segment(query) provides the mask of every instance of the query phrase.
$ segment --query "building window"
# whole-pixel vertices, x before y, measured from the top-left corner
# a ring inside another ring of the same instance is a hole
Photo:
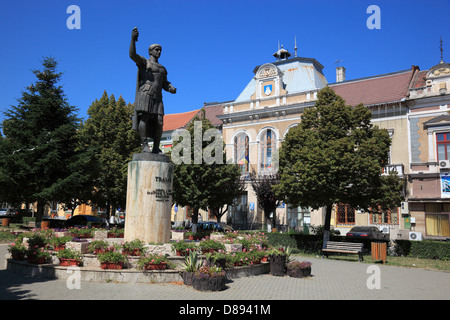
[[[438,155],[438,161],[443,160],[450,160],[450,133],[437,133],[436,136],[437,147]]]
[[[260,147],[260,162],[259,167],[260,173],[268,172],[269,173],[273,171],[274,169],[273,157],[276,151],[276,137],[275,132],[271,129],[267,129],[261,134]]]
[[[426,234],[429,236],[443,236],[447,237],[450,236],[449,214],[426,214]]]
[[[297,207],[289,205],[287,207],[287,224],[288,228],[294,230],[298,232],[308,233],[310,224],[311,209],[307,207]]]
[[[355,222],[355,209],[353,208],[349,205],[345,204],[338,204],[336,207],[336,215],[337,223],[340,224],[354,224]]]
[[[370,214],[370,220],[372,224],[398,224],[398,208],[397,208],[393,210],[388,210],[384,211],[380,210],[376,211],[371,211]]]
[[[249,138],[247,134],[243,132],[241,132],[235,136],[234,143],[234,145],[235,163],[239,165],[240,168],[242,173],[250,172],[249,171]]]
[[[450,224],[449,220],[450,204],[434,203],[425,203],[425,212],[426,234],[429,236],[441,236],[446,237],[450,236]]]

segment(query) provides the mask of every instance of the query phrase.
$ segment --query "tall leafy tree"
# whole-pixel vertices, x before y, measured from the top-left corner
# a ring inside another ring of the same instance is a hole
[[[274,190],[274,186],[278,184],[280,180],[280,176],[278,172],[273,174],[261,174],[259,175],[253,172],[251,172],[250,179],[251,185],[256,195],[258,202],[258,206],[263,210],[264,214],[264,223],[269,220],[272,227],[275,227],[276,221],[276,210],[277,206],[281,203],[282,199]]]
[[[246,188],[244,180],[241,177],[241,170],[238,165],[231,164],[227,164],[225,160],[225,153],[223,154],[224,160],[222,164],[213,165],[211,176],[211,184],[208,197],[208,207],[212,215],[216,217],[218,223],[222,218],[228,211],[230,206],[234,203],[237,198],[243,194]]]
[[[327,87],[320,91],[314,107],[308,109],[303,113],[301,124],[289,131],[280,151],[280,185],[273,187],[279,195],[285,198],[288,203],[295,205],[315,208],[326,207],[326,213],[324,227],[324,246],[329,237],[332,204],[341,203],[348,204],[355,208],[369,209],[380,206],[392,208],[400,204],[402,189],[402,182],[394,175],[386,177],[381,175],[382,167],[387,163],[391,141],[387,131],[372,125],[370,111],[361,104],[355,107],[347,106],[342,98],[336,94],[331,88]]]
[[[187,135],[183,136],[182,140],[175,142],[172,152],[180,147],[180,143],[186,147],[180,154],[172,155],[172,160],[175,164],[173,177],[173,202],[183,206],[189,206],[192,210],[192,216],[193,230],[196,231],[199,209],[207,210],[209,207],[219,220],[221,216],[226,211],[222,207],[231,204],[234,199],[242,192],[242,187],[239,182],[240,172],[238,165],[227,164],[226,161],[223,140],[217,135],[212,142],[205,141],[204,137],[209,132],[218,132],[206,117],[203,109],[200,117],[196,116],[187,128]],[[209,163],[205,159],[205,155],[213,156],[215,161]],[[179,158],[184,157],[184,161],[180,163],[176,161],[175,156]],[[216,148],[212,148],[215,144]]]
[[[79,132],[80,141],[81,147],[87,150],[94,154],[97,171],[93,179],[95,187],[92,197],[92,202],[106,209],[108,217],[112,208],[125,208],[126,204],[127,173],[128,163],[132,158],[132,154],[138,150],[139,146],[139,140],[134,130],[132,130],[132,122],[133,106],[126,103],[121,96],[117,101],[113,95],[108,96],[106,90],[100,100],[95,100],[88,109],[88,118],[83,124]]]
[[[21,97],[17,100],[17,104],[5,112],[5,119],[2,124],[3,136],[0,140],[0,185],[4,186],[0,190],[2,199],[14,204],[27,203],[37,203],[37,219],[42,218],[44,206],[52,201],[64,202],[69,194],[76,196],[75,184],[76,178],[76,171],[82,172],[84,168],[74,164],[81,155],[76,149],[77,143],[77,137],[76,132],[79,127],[79,120],[75,114],[76,108],[69,105],[62,88],[58,83],[61,79],[62,73],[57,72],[57,61],[51,57],[45,57],[42,62],[42,69],[32,70],[37,80],[23,91]]]

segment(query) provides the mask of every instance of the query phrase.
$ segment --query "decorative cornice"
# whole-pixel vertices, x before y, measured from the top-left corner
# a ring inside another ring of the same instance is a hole
[[[259,120],[267,118],[285,116],[302,113],[306,108],[314,106],[315,101],[311,101],[304,103],[296,104],[279,106],[275,107],[269,107],[254,109],[246,111],[229,113],[218,116],[217,117],[225,123],[248,121]]]

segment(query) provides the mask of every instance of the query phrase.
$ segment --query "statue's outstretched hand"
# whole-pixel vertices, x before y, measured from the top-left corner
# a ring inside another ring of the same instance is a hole
[[[138,41],[139,33],[137,27],[135,27],[132,31],[132,40],[137,41]]]

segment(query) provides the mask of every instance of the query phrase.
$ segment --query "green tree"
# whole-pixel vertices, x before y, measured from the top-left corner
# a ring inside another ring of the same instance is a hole
[[[379,206],[391,208],[399,205],[401,200],[402,184],[398,177],[394,175],[385,177],[381,175],[383,166],[388,162],[389,149],[391,141],[387,131],[372,125],[370,111],[361,104],[355,107],[346,106],[344,100],[330,88],[326,87],[320,91],[314,107],[308,109],[303,113],[301,124],[289,131],[280,151],[280,184],[274,187],[278,195],[284,197],[286,202],[294,205],[315,208],[326,207],[326,213],[324,227],[324,246],[329,237],[332,204],[341,203],[348,204],[355,208],[367,209]]]
[[[200,209],[205,210],[209,208],[217,215],[225,213],[220,208],[231,203],[242,190],[239,183],[240,171],[238,166],[226,163],[223,140],[220,133],[205,116],[204,108],[200,117],[196,116],[188,126],[181,141],[176,141],[172,150],[172,162],[174,163],[173,184],[173,202],[183,206],[189,206],[192,210],[192,216],[193,230],[196,231],[196,227],[198,220],[198,214]],[[208,142],[208,139],[203,139],[211,132],[215,133],[213,142]],[[174,154],[175,150],[180,149],[183,146],[182,152]],[[214,161],[208,161],[208,157],[213,158]],[[184,161],[180,161],[183,157]]]
[[[213,165],[211,179],[212,186],[210,186],[209,194],[207,202],[211,213],[215,216],[219,223],[224,214],[226,214],[230,207],[238,197],[242,195],[245,190],[245,184],[241,176],[241,170],[238,165],[228,164],[227,165],[224,152],[224,160],[222,164]]]
[[[263,210],[264,214],[264,223],[269,220],[272,227],[275,227],[276,221],[276,209],[283,199],[275,192],[274,187],[278,184],[280,180],[280,176],[278,172],[271,174],[262,174],[258,175],[252,172],[250,176],[250,181],[253,189],[256,195],[259,207]]]
[[[91,197],[92,202],[98,206],[106,208],[108,217],[110,214],[110,210],[118,207],[125,208],[126,204],[126,195],[128,162],[132,160],[132,154],[138,151],[139,145],[139,140],[136,133],[132,128],[132,122],[133,106],[126,103],[121,96],[117,101],[113,95],[108,97],[106,90],[100,100],[95,100],[88,109],[88,119],[83,123],[79,133],[81,147],[89,151],[94,155],[97,171],[93,179],[95,189]]]
[[[37,80],[23,91],[17,105],[5,112],[5,119],[2,124],[3,136],[0,140],[0,171],[1,199],[15,204],[26,203],[37,203],[37,218],[41,220],[44,210],[44,206],[52,201],[62,202],[67,200],[69,194],[73,197],[79,191],[75,184],[77,175],[83,172],[83,166],[76,165],[83,156],[77,148],[77,137],[76,133],[80,122],[75,114],[76,108],[69,105],[62,88],[58,83],[61,79],[62,73],[57,72],[57,61],[51,57],[45,57],[42,62],[42,70],[33,70]]]

